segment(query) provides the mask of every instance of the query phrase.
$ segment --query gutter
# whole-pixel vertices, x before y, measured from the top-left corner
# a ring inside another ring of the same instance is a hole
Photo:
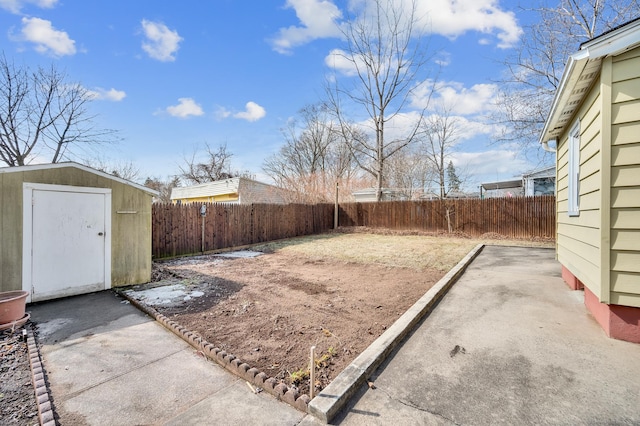
[[[548,143],[551,141],[553,141],[557,143],[558,142],[554,140],[551,140],[547,141],[541,142],[542,148],[546,151],[552,153],[556,153],[557,150],[558,149],[549,147]]]

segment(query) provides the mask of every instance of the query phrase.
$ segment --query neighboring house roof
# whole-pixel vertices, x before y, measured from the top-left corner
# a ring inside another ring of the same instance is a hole
[[[377,194],[377,188],[366,188],[356,191],[352,192],[352,194],[357,201],[375,201]],[[398,189],[390,188],[382,188],[381,191],[382,199],[387,201],[390,200],[402,200],[407,199],[406,195],[402,191]]]
[[[176,187],[172,189],[171,200],[191,199],[236,194],[241,197],[240,202],[258,203],[263,202],[267,202],[284,203],[285,201],[282,195],[283,190],[275,186],[256,181],[247,178],[237,177],[185,187]]]
[[[356,191],[351,192],[354,196],[357,195],[373,195],[377,194],[377,188],[367,188]],[[388,188],[382,188],[381,191],[384,194],[399,194],[400,192],[399,190]]]
[[[486,183],[482,183],[481,185],[484,190],[496,190],[507,189],[518,188],[522,187],[523,183],[522,184],[522,179],[512,180],[508,180],[498,181]]]
[[[39,170],[44,170],[70,167],[78,169],[116,181],[136,188],[154,196],[159,196],[158,192],[142,185],[126,180],[104,172],[92,168],[75,162],[58,162],[60,163],[40,164],[0,168],[0,173],[9,173],[30,171]]]
[[[520,179],[512,179],[492,182],[482,183],[482,189],[489,191],[494,190],[499,190],[519,188],[523,187],[528,179],[555,178],[555,165],[537,169],[524,173]]]
[[[232,178],[184,187],[176,187],[172,189],[171,195],[171,199],[184,199],[214,196],[219,196],[229,194],[237,194],[239,186],[240,178]]]
[[[617,55],[640,45],[640,17],[582,44],[577,52],[569,56],[568,62],[559,85],[549,114],[544,126],[539,142],[545,144],[549,141],[555,139],[564,132],[575,112],[600,72],[602,59],[611,55]]]
[[[546,167],[542,168],[533,170],[527,173],[523,174],[523,179],[536,178],[555,177],[556,173],[556,165]]]

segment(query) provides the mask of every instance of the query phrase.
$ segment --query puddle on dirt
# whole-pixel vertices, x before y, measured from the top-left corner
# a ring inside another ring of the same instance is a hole
[[[161,305],[166,306],[189,300],[203,296],[204,292],[197,290],[188,290],[186,286],[182,284],[175,284],[172,285],[156,287],[143,290],[127,290],[125,293],[130,296],[151,306],[156,306]]]
[[[237,258],[251,258],[259,256],[265,254],[262,252],[247,250],[242,250],[240,251],[236,251],[217,254],[215,255],[216,257]]]

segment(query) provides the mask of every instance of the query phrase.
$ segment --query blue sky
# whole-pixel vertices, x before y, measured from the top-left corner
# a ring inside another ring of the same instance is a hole
[[[54,64],[97,96],[91,110],[99,114],[97,126],[119,130],[122,140],[118,145],[104,147],[102,155],[106,161],[133,161],[143,176],[165,177],[177,173],[179,164],[196,149],[226,143],[236,169],[248,169],[266,181],[261,169],[264,159],[276,152],[283,143],[281,130],[300,108],[320,100],[326,75],[332,71],[324,62],[332,50],[341,47],[338,28],[350,6],[354,14],[362,0],[343,1],[323,0],[280,0],[241,2],[232,0],[202,1],[114,0],[107,2],[72,0],[0,0],[0,42],[7,59],[33,67]],[[504,71],[500,61],[515,50],[526,18],[510,0],[421,0],[419,12],[429,17],[429,46],[439,67],[437,89],[431,108],[443,103],[454,106],[452,112],[464,122],[465,136],[453,156],[454,163],[472,174],[469,187],[485,181],[509,178],[540,165],[517,157],[515,148],[491,144],[496,129],[481,119],[490,109],[498,88],[495,82]],[[396,0],[399,8],[407,0]]]

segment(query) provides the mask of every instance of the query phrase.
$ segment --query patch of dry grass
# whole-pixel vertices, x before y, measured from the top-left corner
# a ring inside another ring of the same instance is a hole
[[[267,251],[280,251],[302,255],[318,260],[323,259],[328,259],[361,264],[372,264],[415,269],[434,269],[445,272],[449,270],[473,248],[479,243],[504,245],[553,246],[548,243],[536,243],[528,241],[493,239],[476,239],[459,237],[420,235],[396,235],[368,233],[331,233],[279,241],[257,246],[256,250]]]

